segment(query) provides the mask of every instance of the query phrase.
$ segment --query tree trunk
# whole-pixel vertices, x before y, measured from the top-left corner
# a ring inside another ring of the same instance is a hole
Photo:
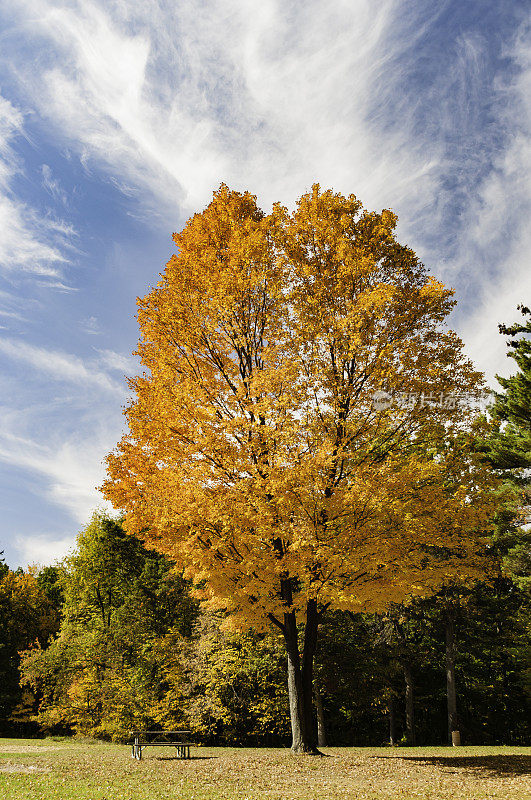
[[[395,698],[391,697],[389,701],[388,707],[389,711],[389,741],[391,746],[396,746],[396,707]]]
[[[306,728],[309,733],[309,737],[313,748],[316,749],[316,727],[314,723],[313,706],[313,670],[314,658],[317,647],[318,624],[319,620],[317,609],[317,601],[310,599],[307,603],[302,663],[303,706],[306,719]]]
[[[406,703],[406,736],[409,745],[415,745],[415,733],[414,710],[414,684],[412,670],[410,664],[405,664],[403,668],[406,687],[405,699]]]
[[[287,654],[288,680],[288,690],[292,736],[292,750],[296,752],[303,751],[307,741],[306,723],[303,706],[303,700],[302,677],[300,665],[300,657],[298,643],[298,635],[295,616],[294,612],[284,613],[284,636]]]
[[[317,718],[317,741],[318,747],[327,747],[325,720],[324,711],[321,694],[317,686],[314,691],[316,704]]]
[[[455,635],[454,622],[450,613],[447,613],[445,621],[446,655],[447,704],[448,720],[448,738],[449,744],[453,743],[452,733],[459,730],[457,711],[456,683],[455,676]]]
[[[284,613],[284,623],[282,627],[286,646],[288,669],[288,688],[292,737],[291,752],[318,754],[313,716],[313,662],[317,641],[318,621],[317,604],[315,600],[309,600],[307,606],[302,661],[299,654],[297,623],[294,612]]]

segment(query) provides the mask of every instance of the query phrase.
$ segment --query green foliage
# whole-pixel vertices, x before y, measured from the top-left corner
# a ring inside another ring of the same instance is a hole
[[[500,575],[490,582],[479,582],[473,588],[455,585],[430,598],[419,601],[410,609],[405,610],[409,626],[417,630],[418,643],[414,650],[417,655],[416,668],[416,714],[419,739],[423,743],[445,741],[446,717],[446,701],[444,663],[446,615],[451,615],[455,629],[457,702],[459,726],[464,742],[487,744],[510,742],[525,742],[529,735],[529,712],[524,691],[526,654],[529,650],[529,632],[523,623],[528,611],[527,597],[507,578]]]
[[[494,401],[489,409],[492,420],[491,429],[478,444],[495,471],[504,476],[507,484],[513,487],[513,500],[502,507],[497,519],[498,529],[505,552],[517,548],[507,562],[508,567],[512,563],[523,576],[529,576],[530,546],[529,537],[517,530],[518,526],[528,521],[531,500],[529,495],[531,458],[531,309],[520,305],[519,309],[527,320],[523,323],[516,323],[511,326],[499,325],[500,332],[508,336],[518,337],[507,342],[510,349],[508,356],[516,362],[517,372],[508,378],[496,377],[504,391],[494,394]]]
[[[39,706],[36,718],[44,730],[58,733],[72,731],[86,736],[121,739],[130,728],[191,726],[196,740],[208,743],[271,745],[287,744],[289,736],[285,658],[281,642],[273,635],[222,631],[224,615],[210,612],[199,615],[187,585],[164,557],[147,549],[137,538],[124,534],[119,522],[98,514],[79,536],[77,550],[62,565],[33,574],[7,572],[0,582],[0,631],[11,652],[30,645],[22,657],[23,688],[17,683],[18,654],[7,671],[0,649],[3,706],[18,719],[28,718],[36,698]],[[499,574],[493,582],[445,590],[447,594],[392,608],[386,616],[327,612],[316,657],[315,681],[322,698],[329,744],[364,745],[387,742],[389,701],[394,698],[398,739],[405,734],[404,691],[404,663],[411,665],[414,681],[416,733],[418,743],[443,743],[446,737],[446,715],[443,611],[449,601],[453,606],[457,646],[456,671],[461,729],[466,742],[524,742],[528,732],[524,690],[530,674],[525,672],[525,652],[529,647],[527,594],[514,579]],[[505,541],[500,536],[494,547],[500,555],[517,549],[521,540],[507,511]],[[50,634],[57,628],[61,601],[61,629],[49,644]]]
[[[518,368],[516,374],[508,378],[496,377],[505,392],[496,394],[490,412],[497,424],[495,431],[487,443],[487,450],[490,461],[495,468],[502,470],[512,470],[515,475],[520,474],[520,470],[531,467],[531,310],[521,304],[518,308],[527,320],[523,323],[516,323],[510,326],[499,325],[500,332],[508,336],[522,336],[522,338],[511,339],[508,343],[510,350],[508,356],[514,360]]]
[[[38,646],[43,646],[58,627],[58,618],[57,611],[41,588],[33,570],[25,572],[20,569],[15,572],[1,564],[0,575],[0,730],[7,731],[13,729],[15,723],[24,721],[24,715],[16,714],[15,710],[22,700],[22,692],[19,683],[19,651],[36,642]]]
[[[218,614],[203,613],[198,621],[193,639],[184,645],[181,652],[181,677],[188,722],[196,735],[204,741],[231,744],[251,743],[264,745],[287,743],[290,735],[284,649],[278,637],[270,634],[248,632],[242,633],[226,633],[219,628],[223,618]]]
[[[64,594],[62,584],[62,568],[56,565],[54,566],[48,566],[41,568],[36,577],[38,585],[55,610],[60,614],[64,601]]]
[[[339,744],[366,745],[370,743],[384,743],[386,739],[386,723],[387,704],[396,674],[397,668],[386,645],[377,639],[371,620],[379,618],[343,612],[328,612],[324,620],[316,657],[315,683],[320,693],[324,711],[327,741],[329,745]]]
[[[502,505],[496,519],[497,534],[493,545],[502,559],[505,575],[510,579],[509,584],[513,596],[519,599],[505,623],[504,630],[514,628],[521,632],[519,646],[510,648],[511,655],[517,654],[519,665],[516,686],[524,685],[528,698],[531,698],[531,648],[529,640],[531,625],[531,534],[530,525],[531,489],[531,309],[520,304],[519,309],[525,320],[509,326],[499,324],[499,331],[508,337],[509,357],[515,361],[517,368],[516,373],[508,378],[496,377],[504,391],[495,393],[494,401],[489,410],[492,418],[492,429],[480,444],[480,448],[496,472],[504,476],[506,483],[512,490],[512,500]],[[510,667],[504,665],[502,674],[506,675]]]
[[[458,655],[456,669],[458,685],[462,703],[462,714],[467,740],[487,744],[508,742],[525,743],[529,738],[529,704],[525,692],[525,662],[529,655],[530,641],[528,597],[509,579],[501,576],[491,584],[477,585],[466,598],[458,628]]]
[[[196,611],[195,603],[188,596],[187,583],[172,571],[172,564],[162,556],[146,549],[138,539],[125,534],[119,522],[97,513],[79,536],[75,553],[64,561],[58,583],[64,598],[63,619],[58,636],[47,649],[37,646],[23,653],[22,664],[23,683],[32,688],[39,698],[38,722],[48,730],[67,728],[81,734],[105,738],[122,738],[128,729],[146,726],[158,718],[163,694],[161,687],[163,665],[157,657],[157,640],[171,630],[176,637],[189,634]],[[42,579],[51,592],[57,588],[52,575],[48,574]]]
[[[4,555],[4,551],[0,551],[0,578],[2,578],[6,575],[9,570],[9,568],[5,562]]]

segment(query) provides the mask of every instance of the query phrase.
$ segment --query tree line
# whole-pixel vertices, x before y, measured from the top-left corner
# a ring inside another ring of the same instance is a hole
[[[79,537],[74,554],[57,566],[29,572],[3,570],[0,586],[2,612],[0,678],[1,727],[3,735],[78,734],[122,741],[130,729],[189,727],[197,740],[208,744],[289,745],[290,735],[285,659],[281,639],[274,633],[223,632],[221,612],[202,611],[190,592],[190,585],[167,559],[124,532],[119,522],[97,513]],[[320,745],[439,744],[448,741],[448,658],[455,675],[458,723],[464,743],[526,743],[528,735],[528,703],[531,690],[529,668],[529,597],[523,585],[530,576],[501,571],[492,581],[478,583],[472,589],[457,586],[408,606],[396,605],[383,615],[329,612],[317,652],[314,691]]]

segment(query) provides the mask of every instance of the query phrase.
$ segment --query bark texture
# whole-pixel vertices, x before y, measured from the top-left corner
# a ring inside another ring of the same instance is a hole
[[[288,689],[292,738],[291,752],[300,753],[319,754],[316,742],[316,727],[313,714],[313,665],[317,642],[319,619],[316,600],[309,600],[307,604],[302,653],[302,659],[299,648],[299,636],[295,611],[284,612],[283,624],[273,617],[269,617],[282,631],[286,647],[288,674]],[[288,579],[281,582],[281,591],[285,604],[289,607],[292,603],[292,592],[291,583]]]
[[[456,648],[455,639],[455,630],[453,617],[448,613],[445,620],[446,658],[447,701],[448,727],[448,740],[449,744],[453,744],[454,740],[458,738],[452,736],[453,732],[459,730],[457,710],[457,699],[456,690],[455,667]]]
[[[322,700],[322,696],[317,686],[314,691],[316,704],[317,718],[317,743],[318,747],[327,747],[326,728],[324,710]]]
[[[389,713],[389,741],[391,746],[396,746],[396,705],[395,698],[391,697],[389,701],[388,707]]]
[[[415,731],[414,708],[414,680],[411,665],[406,663],[403,668],[406,688],[405,694],[406,716],[406,732],[407,740],[409,745],[415,745],[416,739]]]

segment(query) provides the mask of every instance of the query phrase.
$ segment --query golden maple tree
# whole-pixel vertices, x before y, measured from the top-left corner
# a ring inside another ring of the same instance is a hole
[[[275,625],[283,632],[288,656],[288,680],[294,752],[313,752],[312,671],[319,622],[326,607],[375,612],[414,595],[434,592],[449,579],[477,575],[478,532],[484,530],[491,507],[483,470],[465,446],[470,400],[481,395],[481,378],[464,355],[460,339],[443,324],[454,303],[451,291],[429,275],[412,250],[395,239],[396,216],[390,211],[367,212],[356,198],[320,190],[318,185],[301,197],[293,213],[276,204],[268,216],[258,208],[255,196],[221,186],[204,212],[194,215],[174,240],[178,248],[157,285],[139,303],[140,342],[138,352],[147,371],[129,381],[136,395],[126,410],[129,431],[108,459],[108,478],[103,488],[106,497],[126,513],[126,528],[184,565],[209,607],[225,608],[234,625]],[[300,624],[304,624],[302,654],[299,648]]]

